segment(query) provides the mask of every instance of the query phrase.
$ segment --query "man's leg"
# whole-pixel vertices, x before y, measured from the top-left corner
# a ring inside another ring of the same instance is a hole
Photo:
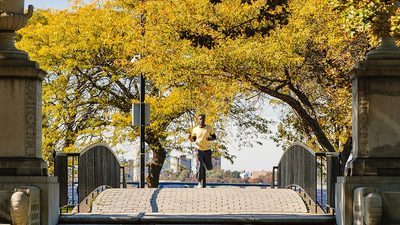
[[[213,169],[212,168],[212,159],[211,161],[212,151],[210,150],[206,150],[208,151],[202,151],[202,153],[201,155],[203,167],[205,167],[204,170],[204,175],[203,184],[202,184],[205,189],[206,185],[206,169],[209,170]]]
[[[208,150],[203,153],[205,153],[204,156],[204,164],[207,170],[209,170],[213,169],[212,160],[212,151],[210,150]]]
[[[202,153],[203,152],[198,150],[197,159],[198,157],[198,177],[197,177],[199,182],[200,182],[204,181],[206,168],[205,169],[204,162],[203,163],[204,159],[204,158],[202,154]]]

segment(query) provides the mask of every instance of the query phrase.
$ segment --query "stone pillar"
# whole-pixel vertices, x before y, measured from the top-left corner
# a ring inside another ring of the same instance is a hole
[[[349,166],[351,170],[351,176],[375,175],[384,176],[391,176],[400,175],[400,50],[396,46],[393,38],[386,38],[382,40],[382,45],[376,50],[368,53],[365,62],[359,64],[353,71],[352,77],[353,93],[353,159]]]
[[[377,49],[368,53],[365,61],[359,63],[352,72],[353,110],[353,158],[348,165],[348,176],[338,178],[336,186],[336,212],[337,224],[341,225],[362,224],[400,224],[400,215],[397,211],[400,201],[400,50],[396,45],[393,38],[383,38],[381,46]]]
[[[7,59],[2,59],[0,62],[0,136],[0,174],[4,176],[29,175],[38,176],[47,175],[47,164],[42,160],[41,153],[41,108],[42,94],[41,83],[45,73],[39,69],[37,63],[31,61],[18,59],[17,60]]]
[[[32,16],[33,10],[33,6],[29,6],[27,13],[24,13],[24,0],[0,0],[0,7],[0,119],[0,199],[6,199],[11,198],[11,193],[20,187],[27,186],[32,186],[40,189],[40,224],[45,225],[56,225],[58,217],[58,185],[56,177],[48,177],[47,168],[47,164],[42,158],[42,138],[41,127],[42,109],[41,105],[42,99],[42,81],[45,75],[44,71],[40,70],[38,65],[35,61],[30,61],[27,53],[15,48],[14,41],[15,32],[25,26],[28,20]],[[10,207],[6,201],[0,201],[0,221],[8,219],[9,212],[7,211]]]

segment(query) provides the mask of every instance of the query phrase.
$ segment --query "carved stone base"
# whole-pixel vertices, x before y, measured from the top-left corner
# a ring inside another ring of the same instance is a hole
[[[354,176],[359,176],[363,175],[368,176],[400,176],[400,158],[398,157],[388,158],[390,157],[383,157],[377,158],[379,157],[363,158],[359,157],[349,162],[348,167],[350,171],[349,175]]]
[[[352,225],[354,219],[359,215],[353,215],[353,209],[355,201],[355,189],[362,187],[366,187],[372,190],[371,193],[376,193],[380,195],[382,199],[382,216],[381,225],[400,224],[400,215],[398,212],[398,207],[400,204],[400,176],[348,176],[346,177],[338,177],[336,185],[336,221],[338,225]]]
[[[40,225],[56,225],[58,222],[59,208],[59,191],[58,186],[57,177],[38,176],[0,176],[0,223],[5,218],[1,218],[2,215],[10,214],[9,210],[9,206],[10,202],[6,203],[1,201],[2,199],[11,198],[11,196],[14,192],[15,189],[24,186],[32,186],[40,188]],[[7,219],[11,219],[9,215]]]
[[[48,174],[48,168],[47,164],[43,159],[39,158],[16,157],[0,157],[0,174],[3,176],[47,176]]]
[[[10,190],[8,191],[4,190],[0,190],[0,224],[8,224],[11,222],[10,209],[10,197],[11,197],[13,193],[14,192]]]

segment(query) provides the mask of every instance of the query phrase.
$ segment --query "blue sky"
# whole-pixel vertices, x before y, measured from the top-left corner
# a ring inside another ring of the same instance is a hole
[[[272,167],[278,164],[280,158],[283,152],[282,149],[276,147],[276,144],[271,140],[266,140],[262,141],[263,145],[259,146],[255,146],[251,148],[242,149],[241,151],[230,149],[231,153],[237,156],[233,165],[229,161],[222,159],[222,169],[239,170],[245,170],[249,171],[260,170],[272,170]],[[69,4],[70,4],[68,0],[25,0],[25,9],[28,5],[32,5],[36,8],[46,9],[50,8],[57,9],[63,9],[68,8]],[[279,116],[279,111],[274,109],[271,107],[267,107],[262,110],[269,118],[277,121]]]
[[[60,9],[64,9],[68,7],[69,1],[65,0],[26,0],[25,3],[25,7],[26,9],[28,5],[32,5],[36,8],[46,9],[49,8]]]

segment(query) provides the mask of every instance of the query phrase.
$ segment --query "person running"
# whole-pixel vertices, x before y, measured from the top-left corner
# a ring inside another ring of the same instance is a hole
[[[206,188],[206,169],[211,171],[212,167],[212,150],[211,152],[212,141],[216,140],[216,135],[212,126],[205,124],[206,117],[205,114],[200,114],[197,118],[198,125],[194,128],[189,136],[189,140],[197,145],[197,149],[198,167],[198,172],[197,177],[199,182],[198,187],[201,188],[201,187]]]

